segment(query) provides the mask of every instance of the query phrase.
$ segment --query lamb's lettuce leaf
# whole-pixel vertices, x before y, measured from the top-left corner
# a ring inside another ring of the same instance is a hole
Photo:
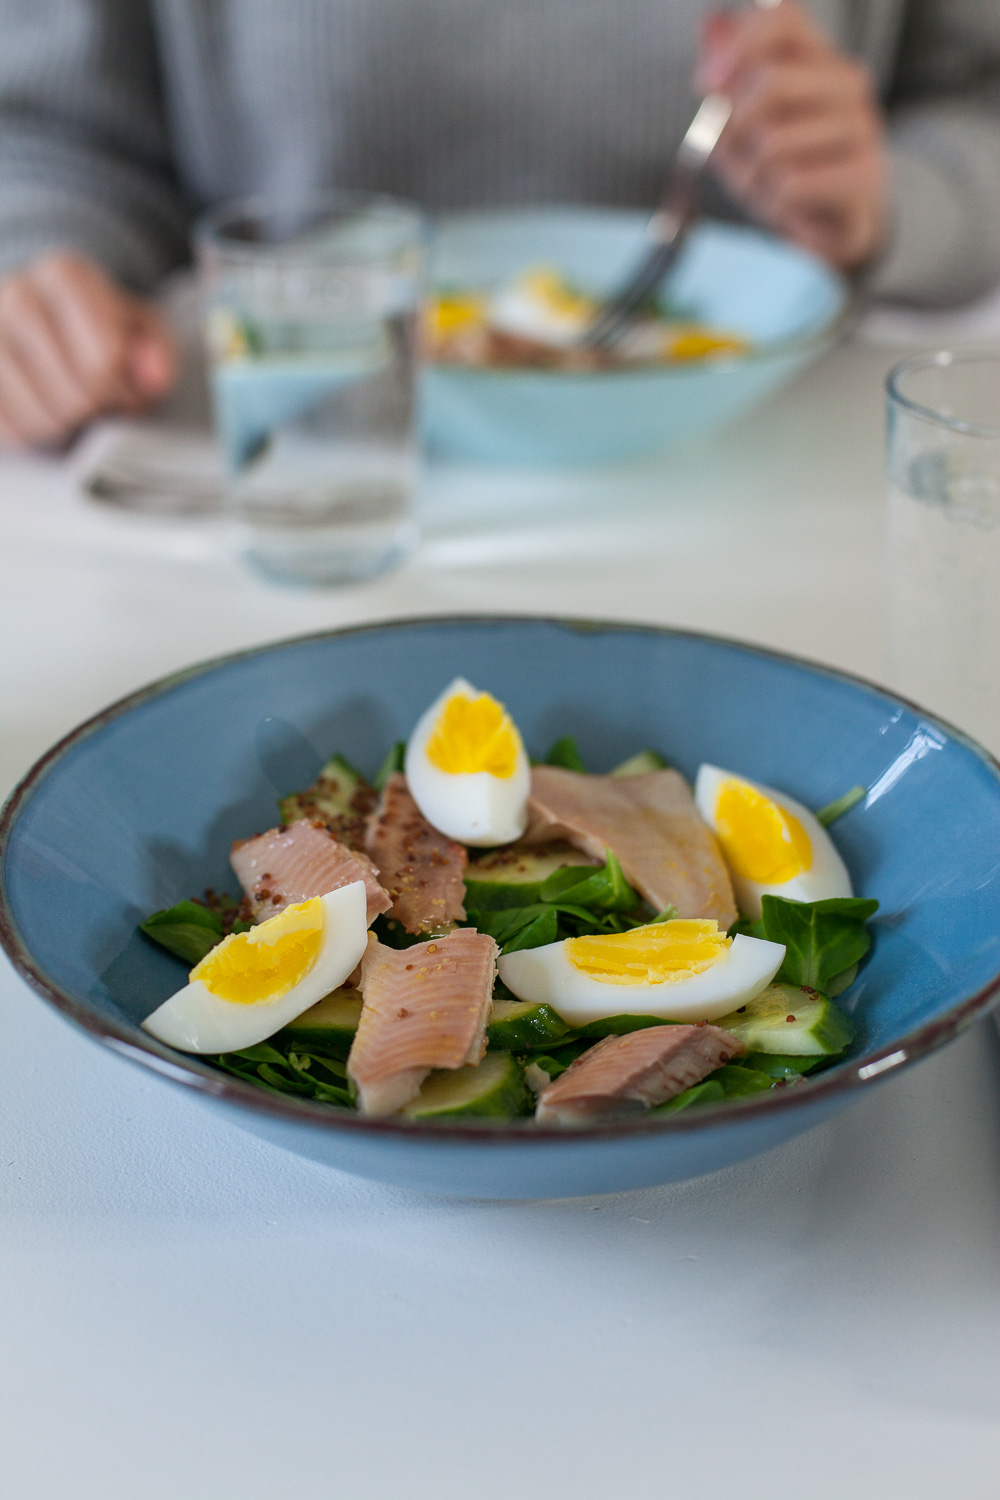
[[[504,953],[541,946],[570,937],[625,932],[637,926],[669,920],[677,914],[674,907],[651,917],[637,892],[626,881],[619,862],[611,850],[607,848],[605,865],[598,869],[588,866],[571,866],[556,871],[541,885],[540,900],[524,906],[494,910],[468,909],[466,921],[494,937]]]
[[[604,867],[596,870],[588,866],[569,866],[555,871],[541,886],[540,897],[542,902],[568,902],[585,909],[603,911],[632,911],[640,904],[640,898],[624,877],[619,860],[608,847]]]
[[[403,770],[406,747],[406,743],[401,741],[394,744],[386,756],[373,779],[372,784],[377,792],[381,792],[389,779],[395,772]]]
[[[543,764],[559,767],[578,772],[585,772],[585,766],[574,738],[568,735],[561,738],[553,744],[545,758]]]
[[[183,900],[172,907],[154,913],[139,925],[142,932],[193,967],[223,938],[223,923],[220,913],[191,900]]]
[[[220,1055],[213,1060],[218,1068],[245,1081],[283,1095],[314,1099],[351,1108],[355,1106],[344,1065],[336,1060],[295,1049],[284,1052],[269,1043],[263,1043],[237,1051]]]
[[[672,1114],[690,1106],[720,1102],[726,1097],[724,1088],[718,1080],[713,1079],[702,1082],[674,1096],[662,1104],[654,1107],[650,1112],[656,1114]]]
[[[757,923],[739,923],[739,931],[785,945],[786,955],[775,980],[817,990],[827,995],[840,993],[855,976],[851,972],[868,952],[871,941],[866,925],[878,908],[877,900],[858,898],[834,898],[806,903],[766,894],[762,898],[762,919]]]

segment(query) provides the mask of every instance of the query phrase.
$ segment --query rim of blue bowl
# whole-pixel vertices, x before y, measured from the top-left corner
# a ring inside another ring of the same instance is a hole
[[[1000,784],[1000,762],[967,734],[907,699],[863,677],[792,654],[726,636],[628,621],[581,617],[498,615],[416,615],[304,634],[214,657],[163,677],[114,702],[63,737],[34,763],[0,808],[0,944],[23,979],[56,1010],[118,1054],[194,1090],[260,1113],[332,1131],[352,1131],[410,1141],[459,1141],[489,1145],[566,1143],[700,1131],[752,1116],[756,1119],[814,1104],[864,1088],[901,1067],[912,1065],[947,1043],[989,1011],[1000,994],[1000,970],[974,994],[942,1015],[917,1027],[890,1045],[843,1061],[817,1077],[759,1095],[702,1106],[694,1111],[578,1126],[539,1126],[532,1118],[516,1119],[500,1124],[467,1121],[422,1123],[395,1118],[374,1119],[334,1106],[265,1092],[159,1043],[139,1027],[92,1011],[55,983],[34,960],[19,931],[7,894],[6,865],[12,831],[39,784],[73,748],[125,714],[186,682],[238,661],[314,642],[425,625],[542,624],[584,632],[636,632],[712,643],[788,664],[873,692],[910,710],[979,757]]]

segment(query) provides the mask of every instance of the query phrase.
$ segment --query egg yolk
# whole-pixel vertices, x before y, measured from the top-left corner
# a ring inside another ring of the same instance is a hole
[[[616,985],[656,985],[679,981],[709,969],[725,955],[731,941],[713,919],[677,919],[634,929],[623,934],[610,934],[567,939],[562,946],[572,966],[601,983]]]
[[[307,975],[316,962],[322,944],[324,917],[321,897],[296,904],[245,933],[231,935],[210,952],[191,972],[190,981],[201,981],[216,998],[234,1003],[248,1005],[277,999],[286,994]]]
[[[472,774],[485,772],[502,779],[511,778],[517,766],[520,741],[513,723],[501,704],[486,692],[473,697],[459,693],[448,700],[437,720],[427,744],[427,758],[437,769],[450,774]]]
[[[557,317],[569,320],[585,320],[592,316],[595,308],[593,299],[572,289],[557,272],[546,268],[539,268],[525,273],[518,284],[529,295],[545,306],[547,310]]]
[[[812,863],[812,849],[809,837],[802,825],[795,817],[748,783],[733,777],[720,784],[715,806],[715,830],[730,868],[738,876],[764,884],[782,884],[809,870]]]
[[[432,336],[444,336],[480,326],[485,320],[485,298],[470,294],[466,295],[442,295],[431,302],[428,309],[428,322]]]
[[[668,357],[677,361],[689,361],[700,360],[711,354],[727,352],[737,353],[745,351],[748,347],[746,341],[735,336],[714,333],[697,325],[679,331],[668,340]]]

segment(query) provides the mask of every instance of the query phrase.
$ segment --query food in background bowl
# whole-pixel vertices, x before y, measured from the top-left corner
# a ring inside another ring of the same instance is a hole
[[[748,227],[701,222],[693,229],[663,291],[666,303],[702,332],[742,340],[742,348],[690,359],[638,359],[581,368],[547,355],[496,362],[435,358],[427,363],[422,380],[422,425],[432,453],[452,458],[504,464],[553,465],[613,462],[663,450],[727,424],[815,358],[834,337],[848,302],[847,286],[835,272],[805,251]],[[444,216],[437,225],[429,274],[433,295],[474,294],[510,286],[530,267],[557,268],[559,277],[595,296],[608,296],[641,253],[648,215],[620,209],[567,207],[465,212]]]
[[[429,302],[426,319],[426,340],[429,357],[438,363],[483,368],[537,368],[570,371],[604,370],[686,362],[746,352],[749,343],[739,335],[712,328],[695,318],[664,308],[651,299],[610,348],[592,349],[581,347],[580,340],[599,312],[599,299],[580,290],[555,268],[543,266],[527,269],[492,292],[460,288],[436,293]]]

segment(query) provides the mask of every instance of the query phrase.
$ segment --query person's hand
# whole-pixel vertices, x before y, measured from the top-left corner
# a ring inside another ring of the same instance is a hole
[[[0,280],[0,442],[26,447],[59,443],[101,412],[137,412],[165,395],[176,379],[177,359],[173,341],[157,309],[117,287],[95,264],[71,252],[54,252]]]
[[[879,251],[885,238],[887,219],[887,177],[883,122],[871,79],[863,65],[841,53],[794,0],[786,0],[776,8],[712,16],[705,25],[696,85],[704,92],[719,90],[732,100],[732,115],[711,159],[713,167],[728,190],[764,224],[845,270],[858,268]]]

